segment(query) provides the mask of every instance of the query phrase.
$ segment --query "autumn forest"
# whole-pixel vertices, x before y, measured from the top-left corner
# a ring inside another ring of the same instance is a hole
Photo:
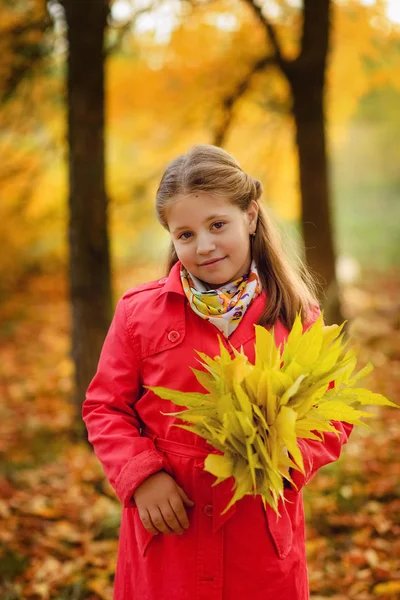
[[[80,409],[118,298],[128,287],[164,276],[169,236],[155,218],[154,197],[166,164],[198,142],[225,147],[264,187],[263,203],[278,225],[285,247],[303,255],[319,283],[321,304],[328,324],[348,320],[347,331],[358,347],[361,366],[370,361],[375,365],[365,385],[400,404],[400,10],[397,18],[390,0],[219,0],[0,0],[0,442],[0,597],[5,600],[111,600],[120,522],[121,505],[87,442]],[[357,428],[338,462],[323,468],[304,490],[311,600],[400,600],[400,424],[397,412],[385,407],[371,409],[370,428]]]

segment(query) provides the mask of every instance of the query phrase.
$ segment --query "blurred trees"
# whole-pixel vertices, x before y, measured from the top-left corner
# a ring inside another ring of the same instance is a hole
[[[12,4],[3,1],[1,9],[2,14],[1,27],[0,48],[3,59],[0,64],[0,101],[3,105],[16,91],[18,86],[23,79],[30,76],[33,70],[39,66],[41,60],[46,53],[45,34],[51,22],[47,13],[46,2],[42,0],[35,0],[31,2],[20,0]]]
[[[39,228],[43,222],[37,222],[37,209],[32,206],[32,193],[38,179],[46,167],[44,159],[46,145],[43,139],[37,100],[43,96],[38,83],[41,71],[48,62],[52,47],[49,41],[51,23],[44,0],[19,0],[13,3],[3,1],[0,5],[0,204],[0,237],[4,250],[0,256],[0,299],[9,286],[14,286],[23,272],[29,272],[35,268],[35,254],[34,245],[39,236]]]
[[[154,6],[153,23],[138,18],[132,31],[122,25],[125,35],[119,52],[111,56],[107,65],[107,180],[111,201],[110,214],[113,228],[119,232],[110,241],[117,261],[149,249],[140,247],[151,237],[154,256],[158,257],[163,231],[158,235],[149,224],[152,213],[153,194],[163,167],[175,155],[197,141],[210,141],[224,119],[223,103],[260,58],[273,54],[273,49],[263,27],[244,3],[221,0],[212,4],[193,7],[183,4],[171,14]],[[36,268],[51,270],[65,264],[66,250],[65,238],[66,148],[63,82],[66,47],[61,17],[52,29],[40,30],[40,52],[35,45],[32,54],[41,57],[0,107],[0,178],[2,182],[2,202],[0,206],[0,232],[10,251],[0,259],[3,276],[0,286],[14,281],[28,269]],[[268,204],[284,219],[293,221],[300,216],[300,199],[294,140],[295,133],[291,110],[291,91],[287,81],[277,69],[255,74],[247,91],[235,104],[225,145],[249,171],[264,182]],[[346,138],[346,128],[360,98],[371,89],[398,85],[399,35],[384,19],[382,5],[365,6],[351,0],[334,5],[331,59],[327,74],[329,86],[326,109],[332,150],[336,153]],[[25,11],[27,6],[44,6],[44,2],[20,1],[12,4],[4,2],[0,5],[1,53],[0,67],[2,74],[16,72],[20,59],[15,52],[15,35],[8,23],[20,20],[25,26],[38,20],[36,14]],[[302,21],[300,9],[293,7],[271,17],[284,57],[289,61],[299,56]],[[19,41],[31,39],[32,32],[28,26]],[[3,98],[5,81],[17,79],[6,75],[0,81]],[[24,238],[17,231],[23,225]]]
[[[78,408],[82,405],[87,387],[95,371],[102,344],[112,316],[111,288],[108,231],[107,198],[105,185],[104,142],[104,41],[109,5],[107,0],[88,0],[84,3],[79,0],[62,0],[66,15],[68,36],[68,64],[67,87],[69,167],[69,260],[70,292],[72,312],[72,353],[75,365],[76,379],[76,399]]]

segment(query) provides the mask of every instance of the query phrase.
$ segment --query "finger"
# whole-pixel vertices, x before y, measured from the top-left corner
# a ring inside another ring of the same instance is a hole
[[[139,511],[140,520],[141,518],[142,523],[146,530],[153,534],[157,535],[159,532],[154,526],[150,517],[150,513],[146,510],[145,512],[141,513]]]
[[[189,522],[187,514],[184,505],[180,496],[178,496],[171,499],[170,502],[171,507],[175,513],[176,517],[180,524],[183,529],[187,529],[189,526]]]
[[[178,485],[177,484],[178,491],[185,505],[190,507],[194,506],[195,503],[191,500],[188,497],[185,491]]]
[[[175,513],[170,503],[171,502],[167,502],[163,505],[159,507],[163,516],[165,522],[175,533],[182,534],[184,530],[181,525],[175,514]]]
[[[172,531],[165,522],[162,514],[159,507],[155,506],[149,510],[150,517],[153,525],[159,532],[166,534],[172,533]]]

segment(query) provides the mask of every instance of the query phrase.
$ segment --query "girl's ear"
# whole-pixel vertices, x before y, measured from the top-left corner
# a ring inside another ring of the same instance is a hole
[[[247,212],[248,217],[249,233],[251,234],[255,233],[255,229],[256,231],[258,217],[259,207],[258,203],[254,200],[252,200],[246,212]]]

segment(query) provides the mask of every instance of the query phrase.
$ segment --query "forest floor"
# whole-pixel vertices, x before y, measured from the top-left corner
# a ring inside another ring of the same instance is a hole
[[[74,408],[71,404],[73,369],[69,354],[70,317],[65,282],[52,276],[42,276],[34,279],[0,307],[0,420],[2,433],[0,437],[0,595],[1,599],[111,600],[121,508],[92,451],[86,444],[73,441]],[[372,429],[356,427],[338,462],[322,469],[304,491],[307,531],[308,568],[312,600],[400,600],[400,416],[395,409],[373,409]],[[361,367],[370,360],[376,367],[364,384],[399,404],[400,396],[400,275],[399,271],[385,274],[368,274],[359,284],[345,287],[343,294],[344,315],[350,320],[350,333],[359,347]],[[136,273],[134,281],[126,275],[118,279],[118,288],[124,289],[141,280],[142,273]]]

